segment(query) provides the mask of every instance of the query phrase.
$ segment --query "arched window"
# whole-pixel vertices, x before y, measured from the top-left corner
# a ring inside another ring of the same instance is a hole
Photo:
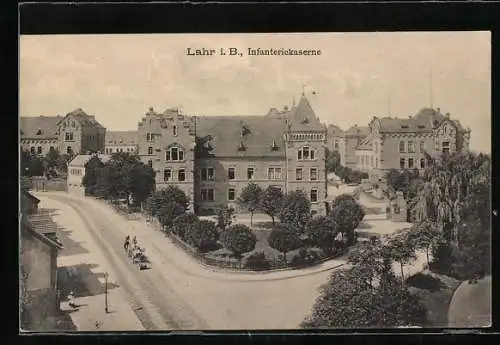
[[[166,161],[184,161],[184,150],[181,148],[177,146],[172,146],[166,149]]]

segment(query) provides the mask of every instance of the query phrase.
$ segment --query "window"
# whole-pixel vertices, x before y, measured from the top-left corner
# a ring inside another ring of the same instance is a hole
[[[214,201],[214,189],[210,188],[205,189],[204,187],[202,190],[201,188],[201,200],[204,201]]]
[[[148,147],[148,154],[151,155],[153,154],[153,147]]]
[[[298,160],[314,160],[315,158],[315,151],[307,146],[303,146],[298,152],[297,156]]]
[[[173,131],[173,135],[176,136],[178,135],[178,130],[176,125],[175,125],[172,127]]]
[[[249,180],[253,178],[254,174],[254,168],[247,168],[247,177]]]
[[[445,153],[449,153],[450,151],[450,143],[448,142],[443,142],[442,145],[442,152]]]
[[[146,141],[151,141],[151,134],[149,133],[147,133],[146,137]]]
[[[339,143],[336,139],[334,146],[337,151],[339,147]]]
[[[425,142],[424,141],[420,141],[420,152],[423,153],[425,149],[424,148],[424,144]]]
[[[230,201],[234,201],[235,199],[235,190],[234,188],[230,188],[229,190],[228,188],[228,200]]]
[[[65,141],[72,141],[74,140],[73,133],[71,132],[66,132],[65,135]]]
[[[318,200],[318,191],[316,189],[312,189],[310,192],[310,198],[311,202],[317,202]]]
[[[425,168],[425,160],[426,159],[422,158],[420,160],[420,168],[423,169]]]
[[[148,160],[148,166],[152,168],[153,166],[153,161],[152,160]]]
[[[73,147],[69,146],[67,148],[67,154],[72,154],[73,150],[72,152],[72,148]]]
[[[374,142],[374,150],[377,154],[378,150],[378,142]]]
[[[404,169],[405,167],[405,158],[401,158],[400,161],[400,169]]]
[[[312,181],[316,181],[317,179],[317,169],[315,168],[311,168],[310,171],[310,180]]]
[[[55,150],[54,146],[50,146],[49,151],[49,152],[54,151],[55,151]]]
[[[404,141],[400,141],[399,145],[399,149],[400,153],[406,152],[405,151],[405,143]]]
[[[171,181],[172,176],[171,169],[165,169],[164,172],[164,181]]]
[[[374,164],[374,159],[372,155],[370,158],[370,166],[373,166]]]
[[[201,180],[204,181],[210,181],[214,180],[214,169],[212,168],[202,168],[201,171]]]
[[[179,169],[178,172],[178,181],[182,182],[185,181],[186,178],[185,169]]]
[[[415,152],[415,148],[414,143],[413,141],[409,141],[408,144],[408,151],[409,153],[413,153]]]
[[[166,160],[169,161],[183,161],[184,159],[184,151],[180,148],[176,147],[172,147],[166,150]]]
[[[303,178],[303,173],[302,168],[297,168],[296,171],[296,180],[301,181]]]
[[[235,178],[235,168],[229,168],[228,171],[228,179],[230,180],[234,180]]]
[[[378,168],[378,158],[375,158],[375,167]]]
[[[38,146],[37,151],[38,154],[42,154],[42,147],[40,146]]]
[[[31,147],[30,150],[31,154],[35,154],[36,151],[34,150],[36,150],[35,147]]]
[[[272,180],[276,180],[281,179],[281,168],[268,168],[268,179]]]
[[[411,169],[414,167],[414,163],[413,165],[414,161],[413,158],[409,158],[408,161],[408,168]]]

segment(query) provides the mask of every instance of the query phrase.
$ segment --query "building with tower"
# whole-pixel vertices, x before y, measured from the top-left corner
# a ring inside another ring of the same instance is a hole
[[[192,202],[193,210],[200,214],[210,214],[220,205],[232,206],[239,212],[244,212],[238,206],[236,201],[243,188],[251,182],[256,183],[261,187],[276,186],[286,193],[293,190],[302,190],[312,202],[313,213],[325,213],[326,181],[325,159],[326,129],[316,116],[307,99],[303,94],[298,105],[280,110],[273,108],[264,116],[189,116],[182,114],[176,109],[168,109],[161,113],[157,113],[151,108],[142,119],[138,126],[138,154],[143,162],[150,165],[156,173],[156,189],[163,188],[169,185],[177,185],[186,193]]]

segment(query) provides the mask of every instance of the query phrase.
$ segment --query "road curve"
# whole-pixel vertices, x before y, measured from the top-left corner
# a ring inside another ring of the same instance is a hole
[[[159,272],[153,269],[141,271],[137,266],[132,264],[123,251],[123,236],[121,231],[103,214],[85,202],[63,196],[50,194],[45,197],[64,203],[76,211],[81,218],[91,235],[99,246],[106,259],[115,270],[119,283],[124,289],[130,301],[131,305],[146,330],[190,330],[209,329],[208,324],[196,314],[188,304],[184,302],[176,292],[170,288],[168,283]]]

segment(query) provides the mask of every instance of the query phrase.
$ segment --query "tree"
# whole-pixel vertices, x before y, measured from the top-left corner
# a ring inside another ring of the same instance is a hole
[[[279,214],[279,218],[282,225],[288,229],[295,231],[299,235],[304,233],[307,225],[311,218],[311,203],[303,191],[293,191],[284,197],[284,200]]]
[[[165,227],[170,228],[173,224],[174,220],[179,216],[183,214],[185,210],[182,206],[175,202],[170,201],[164,204],[159,208],[158,213],[158,219],[161,225],[165,228]]]
[[[234,217],[235,210],[232,208],[225,206],[219,206],[217,209],[216,213],[217,221],[217,227],[222,231],[223,231],[232,224],[232,221],[235,216]]]
[[[96,195],[99,189],[100,178],[101,175],[99,170],[105,166],[100,159],[96,157],[92,157],[85,165],[85,174],[82,180],[82,184],[85,188],[85,193],[92,195]]]
[[[259,186],[254,183],[249,183],[242,191],[238,199],[238,203],[244,207],[250,212],[251,216],[250,221],[252,227],[253,225],[253,216],[255,211],[259,209],[260,200],[261,198],[262,190]]]
[[[427,266],[430,267],[430,257],[429,253],[432,246],[438,244],[441,238],[439,232],[435,226],[429,220],[413,225],[408,234],[409,238],[408,238],[416,249],[421,249],[425,250],[426,254]]]
[[[462,152],[443,155],[436,158],[427,156],[428,163],[423,175],[423,183],[415,197],[413,215],[416,223],[427,221],[432,223],[438,230],[443,238],[445,243],[439,246],[434,259],[438,261],[444,259],[451,268],[455,261],[461,261],[463,265],[473,267],[480,267],[482,263],[473,261],[474,257],[484,257],[479,253],[484,251],[488,252],[490,247],[489,234],[491,230],[490,220],[491,168],[491,159],[489,155],[479,154],[471,152]],[[450,261],[449,255],[438,255],[442,249],[454,254]],[[481,243],[470,241],[477,236]],[[468,268],[462,267],[463,272],[470,272]],[[473,224],[482,224],[477,227]],[[464,253],[469,250],[469,254]]]
[[[199,222],[199,218],[195,214],[191,213],[186,213],[178,216],[174,219],[172,228],[172,232],[184,240],[188,235],[193,226],[198,222]]]
[[[317,216],[312,218],[307,227],[307,234],[310,241],[312,245],[320,248],[326,253],[331,253],[333,246],[334,246],[335,238],[338,234],[337,225],[335,221],[332,217],[322,216]]]
[[[234,254],[234,255],[241,263],[241,259],[243,254],[251,251],[255,248],[256,241],[256,237],[249,227],[242,224],[236,224],[227,228],[222,234],[221,238],[223,246]]]
[[[190,230],[186,235],[186,239],[200,251],[205,251],[214,247],[219,237],[219,234],[215,223],[211,221],[207,220],[200,220],[193,223],[189,230]]]
[[[152,168],[147,165],[143,163],[138,161],[133,164],[130,168],[127,175],[127,184],[126,188],[128,192],[133,198],[135,205],[140,205],[150,194],[153,190],[155,183],[155,173]]]
[[[414,248],[406,232],[402,232],[389,238],[389,242],[387,247],[390,254],[389,254],[392,259],[400,264],[401,274],[401,278],[404,282],[404,265],[416,259],[416,256]]]
[[[269,186],[269,187],[265,189],[261,196],[260,205],[260,209],[265,213],[271,217],[273,225],[275,225],[275,218],[279,213],[283,200],[284,196],[282,192],[279,188],[273,186]]]
[[[295,232],[280,228],[274,228],[270,233],[267,239],[269,246],[283,253],[285,264],[286,262],[286,256],[287,252],[300,248],[302,246],[302,242],[298,236]]]
[[[148,210],[152,216],[156,216],[161,206],[171,203],[176,203],[182,210],[182,214],[188,210],[190,201],[184,192],[178,186],[170,185],[165,188],[156,191],[149,197],[147,202]]]
[[[340,166],[340,161],[341,161],[339,152],[337,151],[331,151],[327,148],[325,153],[326,159],[326,166],[327,172],[336,172]]]
[[[351,196],[343,194],[338,196],[333,202],[328,216],[334,219],[337,225],[337,230],[347,236],[347,243],[350,244],[354,243],[355,237],[354,232],[355,230],[363,219],[365,214],[363,207]]]

